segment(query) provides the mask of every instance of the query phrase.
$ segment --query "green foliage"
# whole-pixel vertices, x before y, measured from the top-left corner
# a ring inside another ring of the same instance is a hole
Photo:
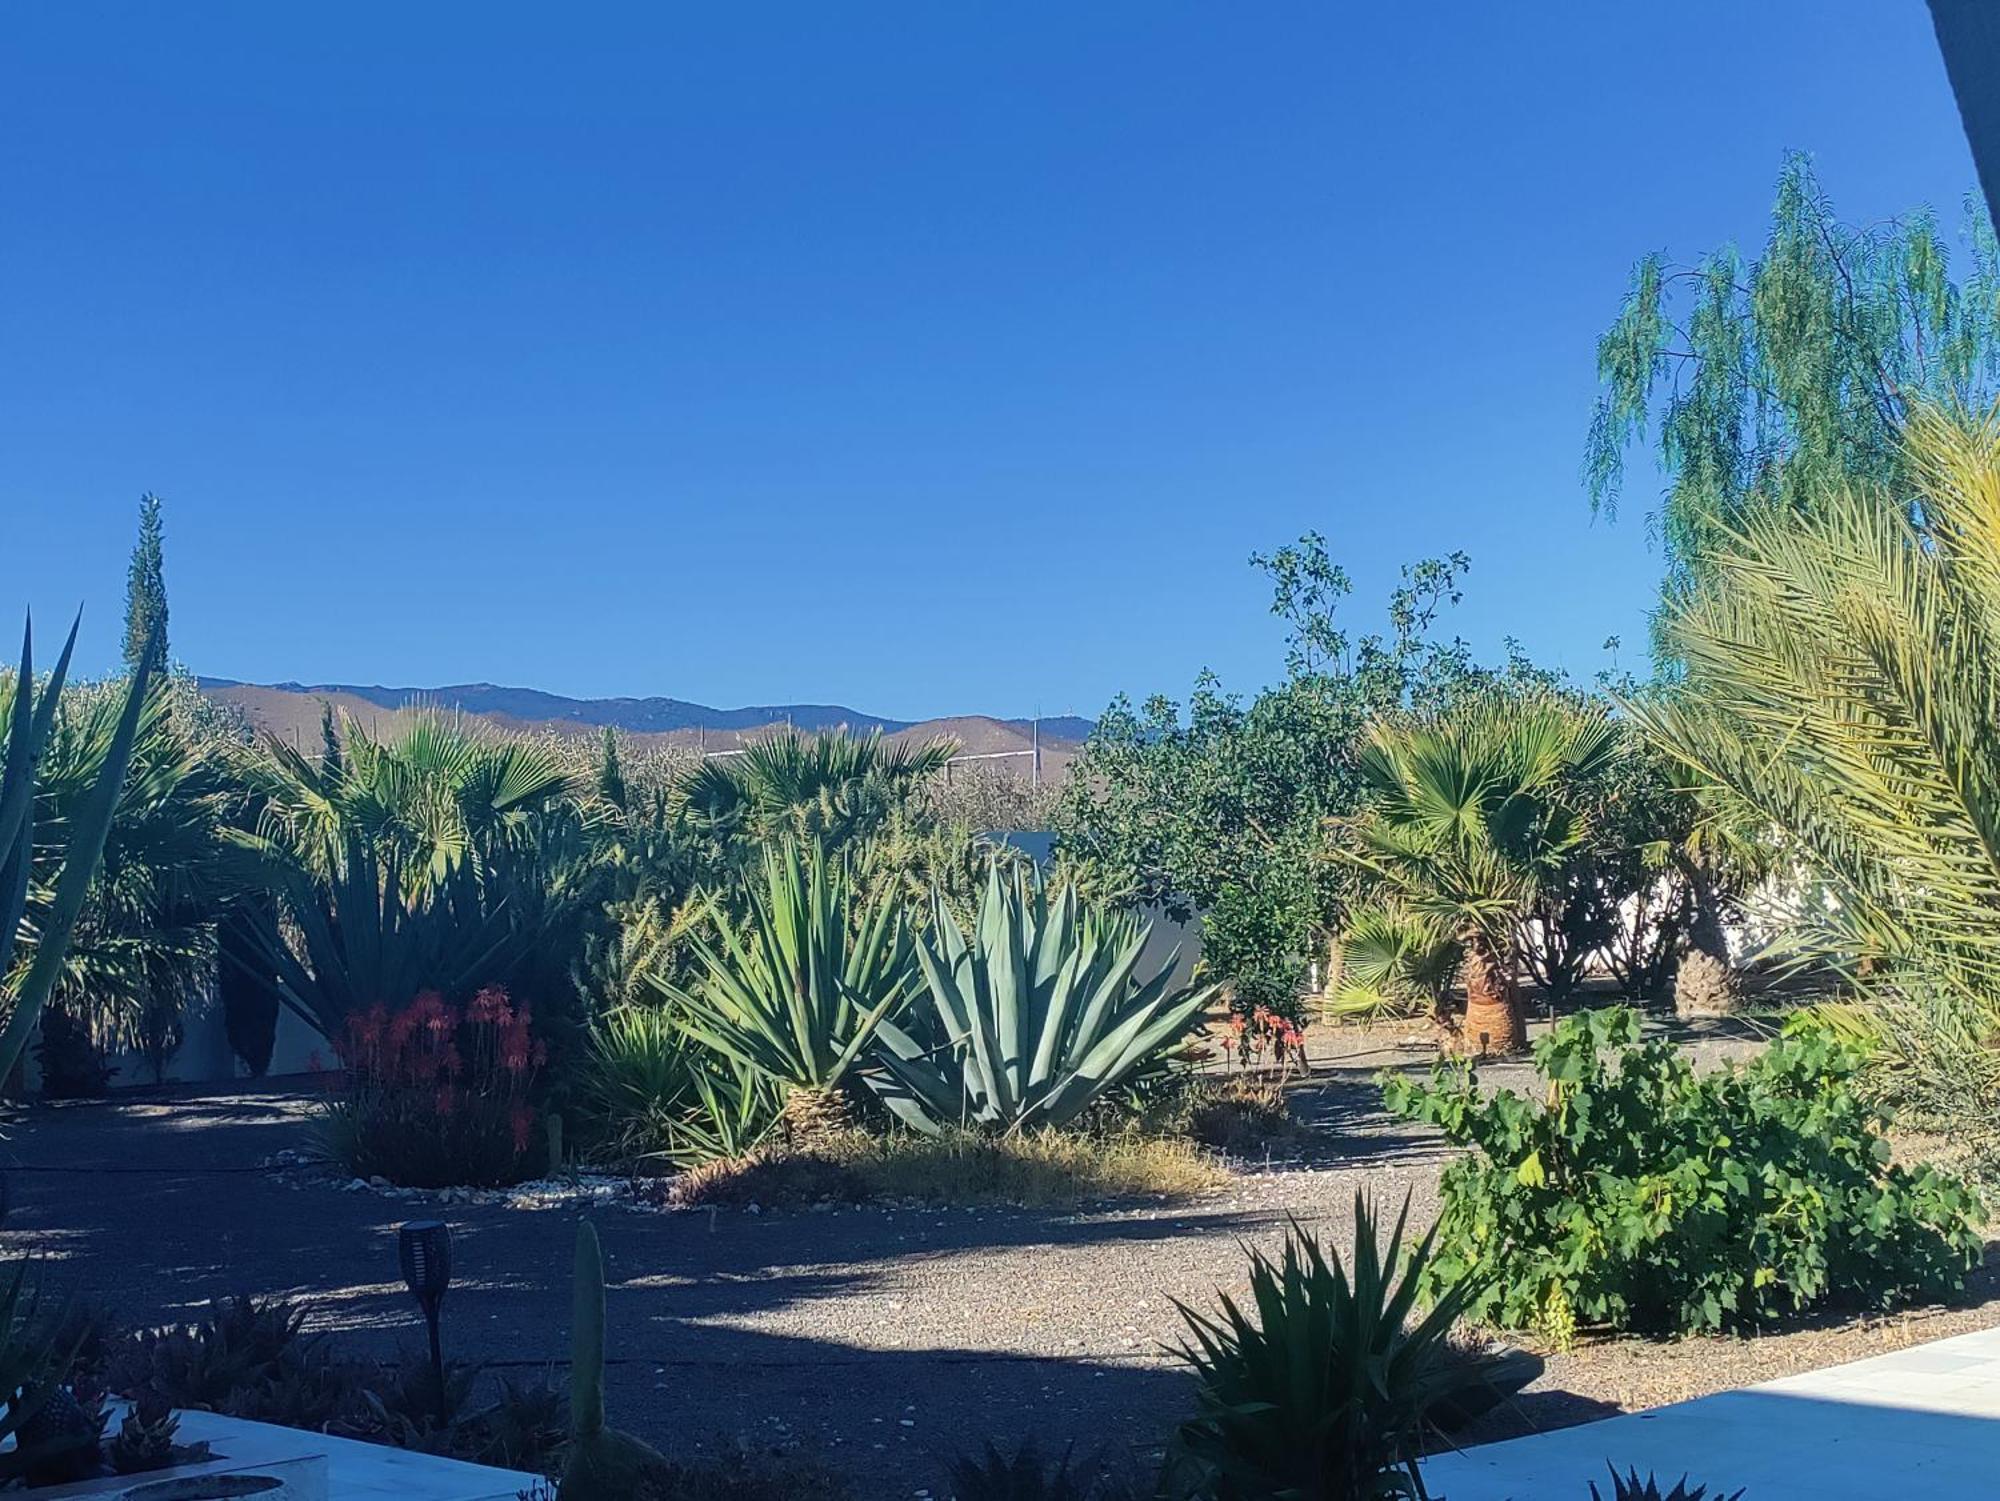
[[[293,934],[262,925],[247,929],[257,979],[269,978],[281,1002],[336,1046],[344,1041],[349,1020],[392,997],[398,1006],[428,991],[460,1002],[488,984],[507,984],[548,923],[548,911],[537,906],[539,890],[530,879],[485,880],[465,861],[410,889],[399,857],[350,830],[342,844],[321,858],[327,874],[295,866],[278,868]]]
[[[1193,1339],[1180,1350],[1198,1378],[1197,1415],[1181,1425],[1171,1452],[1169,1473],[1192,1494],[1218,1501],[1260,1501],[1280,1495],[1354,1501],[1425,1496],[1417,1464],[1435,1409],[1485,1381],[1480,1361],[1452,1358],[1448,1336],[1474,1289],[1465,1283],[1442,1292],[1429,1310],[1418,1315],[1419,1288],[1428,1285],[1434,1231],[1404,1251],[1407,1202],[1384,1248],[1370,1203],[1357,1194],[1354,1211],[1355,1248],[1351,1265],[1295,1224],[1279,1261],[1252,1252],[1247,1307],[1224,1295],[1219,1319],[1180,1307]]]
[[[650,1446],[606,1425],[603,1390],[605,1359],[605,1300],[602,1250],[594,1226],[587,1220],[579,1222],[575,1246],[570,1406],[571,1435],[557,1497],[559,1501],[627,1501],[651,1493],[668,1462]]]
[[[74,623],[52,674],[38,694],[33,665],[31,624],[24,631],[21,659],[6,697],[5,758],[0,764],[0,990],[11,1003],[4,1031],[0,1031],[0,1080],[16,1067],[50,996],[65,973],[71,939],[85,910],[115,815],[149,693],[159,645],[145,653],[128,684],[94,781],[75,802],[59,844],[44,846],[37,832],[38,771],[51,737],[76,636]],[[29,941],[17,963],[17,947],[25,930]]]
[[[774,1081],[815,1090],[833,1089],[866,1053],[882,1020],[908,1002],[915,988],[916,968],[907,927],[895,901],[860,900],[849,868],[817,842],[805,848],[789,839],[762,854],[762,880],[747,891],[748,917],[741,933],[725,919],[690,941],[699,975],[690,987],[659,980],[655,986],[691,1038]]]
[[[928,989],[932,1026],[906,1028],[885,1018],[878,1027],[878,1060],[887,1074],[870,1079],[892,1111],[907,1123],[929,1133],[954,1124],[1012,1133],[1031,1126],[1067,1124],[1189,1033],[1215,998],[1215,987],[1172,987],[1177,951],[1148,977],[1137,973],[1152,928],[1132,914],[1080,902],[1074,885],[1064,884],[1054,895],[1018,867],[1007,880],[995,866],[970,935],[941,904],[916,950]]]
[[[1579,793],[1602,775],[1616,753],[1617,731],[1602,705],[1532,685],[1519,691],[1490,687],[1466,695],[1450,708],[1372,725],[1357,764],[1371,797],[1364,815],[1347,827],[1342,848],[1402,910],[1457,942],[1463,954],[1467,995],[1463,1031],[1483,1049],[1508,1052],[1522,1045],[1524,1023],[1516,988],[1520,932],[1589,835],[1587,799]]]
[[[1434,918],[1413,913],[1395,904],[1363,909],[1350,920],[1342,935],[1342,975],[1331,1009],[1337,1015],[1372,1017],[1434,1010],[1441,1005],[1457,973],[1460,949],[1450,931]]]
[[[1708,554],[1756,512],[1771,509],[1807,514],[1851,480],[1896,489],[1903,472],[1899,430],[1913,402],[1928,400],[1984,406],[2000,388],[2000,254],[1983,203],[1967,197],[1964,232],[1971,268],[1961,283],[1950,278],[1946,245],[1929,211],[1858,227],[1840,223],[1805,157],[1794,156],[1781,170],[1769,236],[1761,255],[1747,264],[1728,246],[1691,265],[1674,265],[1655,253],[1638,262],[1624,308],[1598,345],[1598,374],[1604,389],[1591,426],[1584,469],[1595,508],[1611,513],[1620,495],[1625,449],[1649,433],[1667,485],[1655,522],[1667,555],[1671,592],[1705,577]]]
[[[807,736],[789,731],[756,742],[737,754],[703,759],[680,783],[677,794],[693,818],[719,836],[766,843],[783,838],[823,841],[835,847],[873,833],[941,771],[956,749],[949,741],[936,741],[920,746],[835,732]]]
[[[1714,581],[1672,602],[1663,617],[1663,638],[1687,666],[1683,692],[1633,701],[1630,716],[1704,784],[1721,789],[1777,835],[1783,850],[1822,890],[1799,904],[1789,943],[1800,956],[1871,970],[1903,1091],[1946,1128],[1987,1138],[2000,1090],[1977,1045],[1992,1035],[2000,1012],[2000,765],[1991,734],[1991,710],[2000,688],[2000,414],[1954,418],[1923,406],[1912,411],[1901,468],[1908,486],[1845,485],[1817,497],[1811,514],[1751,516],[1713,555]]]
[[[1622,1476],[1614,1467],[1609,1467],[1613,1486],[1612,1501],[1703,1501],[1709,1494],[1706,1485],[1688,1489],[1688,1477],[1684,1474],[1670,1492],[1662,1493],[1654,1476],[1650,1473],[1642,1482],[1635,1467]],[[1746,1492],[1740,1489],[1726,1496],[1716,1492],[1714,1501],[1740,1501]],[[1590,1487],[1592,1501],[1604,1501],[1593,1481]]]
[[[186,678],[154,678],[148,683],[103,852],[49,1002],[88,1068],[104,1051],[130,1047],[146,1053],[158,1077],[178,1041],[181,1014],[206,999],[216,964],[215,914],[253,879],[249,864],[226,838],[225,827],[241,797],[228,776],[228,747],[201,718],[198,689]],[[113,682],[64,689],[41,761],[36,820],[38,844],[55,853],[102,778],[117,740],[129,685]],[[52,867],[30,886],[30,922],[52,897]],[[7,719],[6,689],[0,689],[0,725]],[[59,1083],[45,1071],[45,1086]]]
[[[687,1036],[668,1005],[628,1005],[612,1011],[595,1024],[574,1086],[585,1124],[596,1142],[620,1160],[650,1160],[684,1168],[720,1158],[737,1158],[754,1149],[775,1125],[782,1100],[769,1082],[753,1069],[717,1056]]]
[[[1466,560],[1461,554],[1408,568],[1389,605],[1390,634],[1354,636],[1337,623],[1336,612],[1351,586],[1316,533],[1298,542],[1256,562],[1273,579],[1274,609],[1289,624],[1288,677],[1245,704],[1204,673],[1186,707],[1158,695],[1137,707],[1121,696],[1106,710],[1065,783],[1055,820],[1061,858],[1090,894],[1162,906],[1178,920],[1203,912],[1203,963],[1211,976],[1227,982],[1242,1010],[1260,1004],[1291,1015],[1317,947],[1342,923],[1360,891],[1356,869],[1332,857],[1325,834],[1328,820],[1353,815],[1364,797],[1356,751],[1369,720],[1403,703],[1441,703],[1478,675],[1461,643],[1436,644],[1427,635],[1440,609],[1456,599]]]
[[[1535,1067],[1546,1083],[1542,1098],[1482,1090],[1470,1070],[1439,1065],[1427,1083],[1385,1075],[1384,1100],[1392,1112],[1439,1127],[1450,1142],[1473,1149],[1444,1169],[1436,1254],[1421,1278],[1430,1296],[1466,1287],[1470,1315],[1508,1328],[1539,1328],[1560,1342],[1585,1326],[1667,1335],[1759,1324],[1824,1303],[1878,1307],[1957,1292],[1981,1251],[1979,1200],[1963,1184],[1931,1168],[1891,1165],[1883,1115],[1856,1089],[1857,1058],[1826,1035],[1780,1040],[1749,1064],[1697,1074],[1671,1041],[1640,1041],[1637,1013],[1611,1008],[1570,1017],[1535,1045]]]
[[[149,642],[156,643],[153,661],[163,663],[168,659],[168,602],[164,583],[162,501],[150,492],[141,497],[139,534],[128,565],[123,646],[125,667],[128,674],[136,673],[146,659]]]
[[[352,716],[344,719],[340,735],[315,759],[270,736],[257,754],[244,758],[243,773],[260,799],[259,833],[302,869],[324,874],[347,844],[360,839],[397,866],[411,892],[446,880],[452,870],[494,862],[504,856],[543,855],[580,831],[581,801],[575,777],[555,748],[546,741],[481,734],[455,720],[426,714],[397,739],[377,741]]]

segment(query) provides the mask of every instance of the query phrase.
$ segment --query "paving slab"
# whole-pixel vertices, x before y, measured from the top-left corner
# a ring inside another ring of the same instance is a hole
[[[1684,1474],[1719,1498],[1743,1489],[1745,1501],[1876,1501],[1888,1495],[1989,1496],[2000,1494],[2000,1330],[1985,1330],[1626,1416],[1439,1456],[1424,1467],[1426,1486],[1442,1501],[1587,1501],[1592,1481],[1609,1494],[1608,1466],[1656,1473],[1663,1491]]]

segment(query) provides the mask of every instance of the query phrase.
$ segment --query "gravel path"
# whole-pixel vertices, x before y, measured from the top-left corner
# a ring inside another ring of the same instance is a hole
[[[945,1460],[989,1437],[1143,1457],[1188,1405],[1187,1380],[1161,1350],[1181,1329],[1170,1299],[1211,1307],[1217,1290],[1244,1287],[1244,1243],[1276,1245],[1289,1217],[1343,1236],[1357,1188],[1391,1205],[1410,1193],[1416,1223],[1432,1214],[1441,1149],[1430,1135],[1380,1114],[1371,1080],[1394,1039],[1355,1035],[1295,1097],[1298,1113],[1324,1131],[1312,1160],[1245,1169],[1225,1189],[1190,1203],[1110,1206],[1078,1213],[850,1208],[817,1212],[596,1211],[610,1261],[611,1417],[668,1449],[692,1451],[730,1440],[795,1446],[874,1479],[886,1497],[935,1487]],[[286,1181],[257,1165],[300,1141],[306,1098],[279,1090],[40,1108],[20,1118],[0,1153],[12,1165],[13,1209],[0,1243],[49,1255],[66,1281],[133,1320],[167,1318],[229,1291],[311,1296],[329,1324],[384,1350],[413,1347],[419,1327],[395,1268],[398,1221],[436,1212],[453,1224],[457,1281],[444,1309],[447,1346],[457,1358],[539,1367],[566,1357],[573,1208],[530,1210],[473,1204],[420,1208],[329,1183]],[[2000,1289],[1984,1287],[1977,1307],[1843,1329],[1661,1347],[1621,1342],[1554,1359],[1546,1381],[1492,1431],[1582,1420],[1614,1403],[1638,1407],[2000,1320]],[[1744,1039],[1719,1030],[1692,1043],[1705,1058],[1743,1050]],[[1486,1071],[1493,1083],[1520,1083],[1526,1071],[1513,1065]]]

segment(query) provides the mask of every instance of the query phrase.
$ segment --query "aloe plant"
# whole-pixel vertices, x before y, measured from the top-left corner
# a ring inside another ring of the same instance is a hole
[[[863,901],[844,862],[829,859],[824,846],[787,841],[764,852],[762,881],[749,883],[747,920],[740,931],[726,919],[717,921],[715,939],[702,935],[689,940],[699,974],[688,988],[658,977],[650,983],[678,1012],[680,1024],[691,1038],[786,1088],[783,1125],[794,1142],[821,1134],[847,1121],[842,1085],[889,1015],[908,1003],[918,986],[910,939],[899,906],[888,896]]]
[[[1017,868],[1005,879],[996,866],[969,936],[941,901],[916,947],[935,1021],[934,1036],[922,1037],[889,1020],[879,1027],[881,1073],[870,1078],[887,1105],[903,1121],[929,1133],[959,1123],[1007,1132],[1065,1124],[1191,1030],[1216,994],[1216,987],[1174,987],[1174,955],[1145,980],[1137,972],[1152,929],[1133,914],[1081,904],[1073,886],[1065,885],[1052,897],[1041,883]]]
[[[36,1027],[49,994],[62,974],[70,941],[97,870],[123,785],[159,652],[157,635],[141,654],[94,788],[79,804],[46,912],[34,931],[34,951],[10,997],[11,1010],[0,1038],[0,1080],[12,1073]],[[27,906],[34,856],[34,815],[38,764],[47,745],[81,622],[78,614],[48,681],[37,691],[33,661],[31,621],[26,625],[6,728],[5,762],[0,764],[0,992],[8,989],[14,972],[14,952]]]

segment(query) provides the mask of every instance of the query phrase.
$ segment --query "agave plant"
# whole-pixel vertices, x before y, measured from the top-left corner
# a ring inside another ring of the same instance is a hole
[[[935,1026],[922,1035],[888,1020],[879,1028],[881,1074],[870,1079],[896,1116],[926,1133],[961,1124],[1005,1132],[1065,1124],[1191,1031],[1218,992],[1216,987],[1174,987],[1175,954],[1144,980],[1137,973],[1152,929],[1135,915],[1080,903],[1074,885],[1064,884],[1052,899],[1042,883],[1017,867],[1004,877],[996,864],[970,935],[940,899],[930,928],[916,943]]]
[[[1611,1501],[1702,1501],[1710,1495],[1706,1486],[1688,1487],[1688,1478],[1684,1474],[1669,1492],[1661,1492],[1655,1477],[1650,1473],[1642,1482],[1635,1467],[1622,1476],[1613,1465],[1608,1467],[1613,1485]],[[1726,1496],[1718,1491],[1712,1501],[1740,1501],[1746,1492],[1741,1489]],[[1605,1501],[1595,1483],[1590,1484],[1591,1501]]]
[[[6,718],[4,762],[0,762],[0,990],[12,1004],[4,1030],[0,1030],[0,1080],[11,1074],[35,1029],[50,993],[64,973],[70,941],[90,892],[126,777],[159,650],[156,639],[141,654],[90,791],[79,800],[64,843],[60,868],[48,883],[46,904],[39,904],[31,934],[32,952],[16,972],[15,951],[28,914],[31,886],[36,884],[35,811],[39,762],[47,746],[74,647],[77,625],[73,624],[50,679],[36,693],[31,624],[26,628]]]
[[[764,851],[761,882],[753,880],[747,892],[748,914],[740,932],[726,917],[716,920],[714,935],[690,939],[697,977],[687,986],[660,976],[650,981],[691,1038],[786,1088],[783,1125],[792,1140],[803,1140],[846,1124],[848,1112],[842,1090],[848,1074],[868,1051],[882,1022],[909,1001],[917,983],[910,938],[898,904],[886,898],[863,900],[845,863],[829,857],[823,844],[788,841]]]
[[[1177,1304],[1193,1336],[1178,1352],[1193,1367],[1198,1383],[1198,1413],[1178,1429],[1170,1461],[1198,1494],[1219,1501],[1263,1501],[1278,1495],[1361,1501],[1425,1497],[1417,1461],[1435,1410],[1488,1382],[1482,1363],[1453,1354],[1448,1339],[1467,1302],[1468,1283],[1458,1284],[1418,1317],[1418,1284],[1431,1252],[1432,1233],[1404,1253],[1407,1200],[1385,1247],[1380,1245],[1371,1204],[1356,1194],[1352,1267],[1294,1224],[1278,1262],[1253,1252],[1247,1309],[1224,1295],[1220,1318],[1210,1318]]]

